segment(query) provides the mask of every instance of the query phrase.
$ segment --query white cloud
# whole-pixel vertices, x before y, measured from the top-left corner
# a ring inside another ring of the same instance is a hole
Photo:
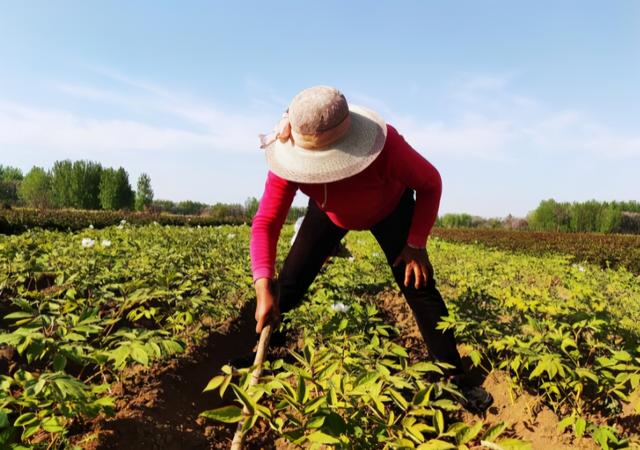
[[[452,120],[446,121],[429,121],[416,116],[393,114],[389,116],[411,144],[427,153],[445,156],[499,160],[515,158],[524,151],[538,153],[588,155],[593,158],[640,158],[640,134],[616,130],[597,120],[586,112],[570,109],[552,110],[536,99],[509,91],[508,78],[490,77],[479,77],[461,82],[457,87],[452,87],[449,96],[453,110]]]
[[[62,150],[84,156],[89,152],[107,152],[113,150],[162,150],[182,148],[202,149],[211,148],[225,148],[224,137],[218,137],[211,134],[197,133],[176,128],[155,126],[129,120],[109,119],[91,119],[68,111],[42,108],[7,102],[0,102],[0,145],[7,148],[18,149],[22,147],[47,151]]]
[[[89,85],[59,84],[54,86],[57,91],[102,112],[101,105],[110,104],[112,117],[97,117],[89,113],[0,100],[0,145],[5,148],[39,150],[54,153],[59,150],[71,156],[94,157],[94,153],[127,150],[178,152],[182,155],[185,151],[254,152],[257,148],[257,133],[268,131],[284,101],[273,90],[250,78],[245,79],[252,108],[246,111],[237,112],[191,96],[103,69],[96,70],[114,85],[109,89]],[[419,116],[395,113],[387,103],[362,93],[351,93],[350,100],[379,109],[400,131],[414,147],[431,155],[490,160],[511,160],[525,153],[589,155],[594,158],[640,158],[640,134],[626,133],[601,123],[585,112],[571,109],[553,110],[535,99],[512,91],[509,77],[484,76],[459,80],[449,88],[448,99],[451,110],[446,120],[429,120]]]
[[[104,152],[122,150],[252,152],[258,148],[258,134],[269,129],[274,116],[266,112],[238,113],[222,109],[152,85],[112,74],[111,78],[125,85],[129,89],[121,91],[74,84],[59,84],[54,87],[59,92],[82,101],[87,105],[108,104],[118,110],[113,118],[97,118],[85,113],[62,109],[0,100],[0,144],[16,149],[25,148],[54,152],[58,150],[80,154],[86,158],[90,152]],[[140,113],[144,114],[144,120],[130,118]]]

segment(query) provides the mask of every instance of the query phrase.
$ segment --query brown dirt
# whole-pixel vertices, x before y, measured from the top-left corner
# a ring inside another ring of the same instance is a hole
[[[559,434],[557,430],[558,418],[553,411],[541,404],[540,398],[524,393],[516,392],[506,373],[499,371],[493,371],[488,374],[475,374],[480,384],[494,396],[494,404],[487,412],[480,416],[465,411],[460,414],[459,420],[469,423],[481,420],[488,424],[503,422],[510,424],[506,434],[516,438],[531,442],[533,449],[556,450],[586,449],[590,450],[599,448],[594,441],[587,439],[575,440],[569,433]],[[403,296],[399,292],[389,291],[376,296],[377,305],[382,311],[384,316],[400,330],[400,342],[411,352],[412,359],[423,359],[427,357],[426,347],[417,327],[411,311]],[[468,358],[464,358],[465,348],[460,345],[460,352],[466,365],[470,365]]]
[[[239,319],[225,323],[209,336],[205,343],[190,349],[184,355],[148,368],[137,366],[125,371],[120,381],[112,386],[112,395],[117,398],[115,417],[100,417],[88,424],[72,441],[87,450],[127,449],[157,449],[168,450],[229,448],[235,429],[235,425],[220,424],[198,417],[201,412],[231,403],[231,398],[220,399],[217,392],[201,392],[209,380],[220,372],[221,367],[233,358],[251,352],[257,341],[252,305],[246,305]],[[247,448],[265,449],[274,448],[275,437],[265,424],[258,423],[247,437]]]

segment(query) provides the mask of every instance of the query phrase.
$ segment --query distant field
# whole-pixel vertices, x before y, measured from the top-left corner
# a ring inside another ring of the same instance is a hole
[[[564,254],[573,256],[576,262],[586,261],[604,267],[623,267],[636,274],[640,274],[640,235],[626,235],[591,233],[541,232],[520,231],[495,229],[456,229],[434,228],[432,235],[448,241],[478,244],[488,247],[539,255],[554,253]]]

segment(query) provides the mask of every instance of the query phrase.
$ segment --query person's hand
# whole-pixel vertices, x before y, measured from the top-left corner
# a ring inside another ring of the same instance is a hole
[[[430,274],[430,269],[431,265],[428,258],[427,253],[425,248],[416,248],[405,245],[399,256],[396,259],[393,264],[394,268],[403,261],[406,263],[404,285],[406,287],[410,286],[412,274],[414,279],[414,286],[417,290],[422,284],[426,287]]]
[[[267,278],[261,278],[256,281],[255,285],[257,301],[255,315],[255,319],[257,323],[256,328],[256,333],[261,333],[263,328],[268,324],[272,325],[272,329],[276,329],[280,322],[280,311],[276,300],[271,289],[271,280]]]

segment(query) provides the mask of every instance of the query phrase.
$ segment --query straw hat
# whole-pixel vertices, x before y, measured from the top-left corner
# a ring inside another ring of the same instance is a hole
[[[278,176],[291,181],[305,183],[324,183],[336,181],[359,173],[371,164],[379,154],[384,146],[387,131],[386,124],[378,114],[360,106],[348,105],[345,96],[334,88],[326,86],[316,86],[304,90],[295,96],[290,105],[285,120],[281,122],[280,129],[269,138],[261,135],[269,168]]]

